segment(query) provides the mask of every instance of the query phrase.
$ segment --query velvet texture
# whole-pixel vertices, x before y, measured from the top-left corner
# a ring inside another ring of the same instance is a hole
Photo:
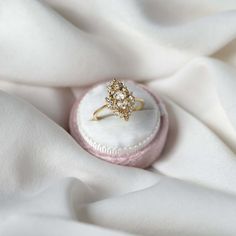
[[[86,142],[85,138],[81,132],[80,133],[80,128],[78,122],[77,115],[78,117],[78,111],[81,101],[85,95],[85,94],[89,93],[89,89],[76,101],[72,108],[70,116],[70,131],[72,135],[84,149],[93,155],[102,159],[109,162],[116,164],[136,167],[143,168],[149,167],[160,155],[162,151],[166,141],[168,130],[168,115],[164,105],[162,101],[158,95],[154,94],[147,87],[136,85],[149,93],[151,97],[153,97],[155,101],[161,112],[160,123],[159,127],[151,141],[144,146],[140,150],[122,154],[123,155],[108,154],[97,149],[93,146]],[[122,126],[121,129],[122,132]]]

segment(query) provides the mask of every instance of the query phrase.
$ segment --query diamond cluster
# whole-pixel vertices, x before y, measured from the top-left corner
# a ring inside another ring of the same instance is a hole
[[[135,109],[135,98],[133,95],[124,84],[124,83],[116,79],[113,79],[112,81],[108,83],[107,87],[108,95],[105,99],[106,99],[106,104],[109,109],[116,115],[122,118],[127,121],[128,121],[131,114]]]

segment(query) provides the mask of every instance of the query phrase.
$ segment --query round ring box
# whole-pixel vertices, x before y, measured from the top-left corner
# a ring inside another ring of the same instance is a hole
[[[104,104],[107,94],[106,83],[98,84],[87,90],[85,92],[81,97],[77,99],[72,108],[70,116],[70,130],[71,134],[84,149],[93,155],[104,160],[115,164],[145,168],[150,166],[160,155],[165,144],[167,136],[169,123],[166,109],[160,97],[153,93],[146,87],[131,81],[126,81],[125,84],[130,91],[132,91],[134,96],[140,98],[144,99],[145,104],[143,109],[132,113],[128,121],[126,121],[114,115],[108,115],[112,112],[105,108],[102,115],[107,117],[97,121],[92,121],[92,116],[93,112]]]

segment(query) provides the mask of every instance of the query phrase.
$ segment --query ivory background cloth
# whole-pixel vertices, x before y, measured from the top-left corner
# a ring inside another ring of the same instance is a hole
[[[204,1],[170,0],[145,1],[137,0],[95,0],[91,1],[73,0],[49,0],[45,1],[27,0],[0,0],[0,110],[0,235],[136,235],[156,235],[160,236],[185,235],[236,235],[236,52],[236,2],[232,0],[208,0]],[[131,79],[145,83],[164,97],[170,117],[170,130],[167,145],[161,158],[149,170],[144,170],[113,165],[93,157],[80,148],[67,132],[69,109],[83,87],[113,77]]]

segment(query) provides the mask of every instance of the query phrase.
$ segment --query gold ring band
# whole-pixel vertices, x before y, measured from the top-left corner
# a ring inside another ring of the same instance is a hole
[[[106,107],[107,109],[107,104],[104,104],[104,105],[97,109],[93,114],[92,120],[95,121],[97,121],[104,118],[103,116],[98,116],[98,114],[104,110]],[[140,98],[135,98],[135,101],[141,103],[137,106],[135,106],[133,111],[138,111],[143,109],[144,105],[144,100]]]

